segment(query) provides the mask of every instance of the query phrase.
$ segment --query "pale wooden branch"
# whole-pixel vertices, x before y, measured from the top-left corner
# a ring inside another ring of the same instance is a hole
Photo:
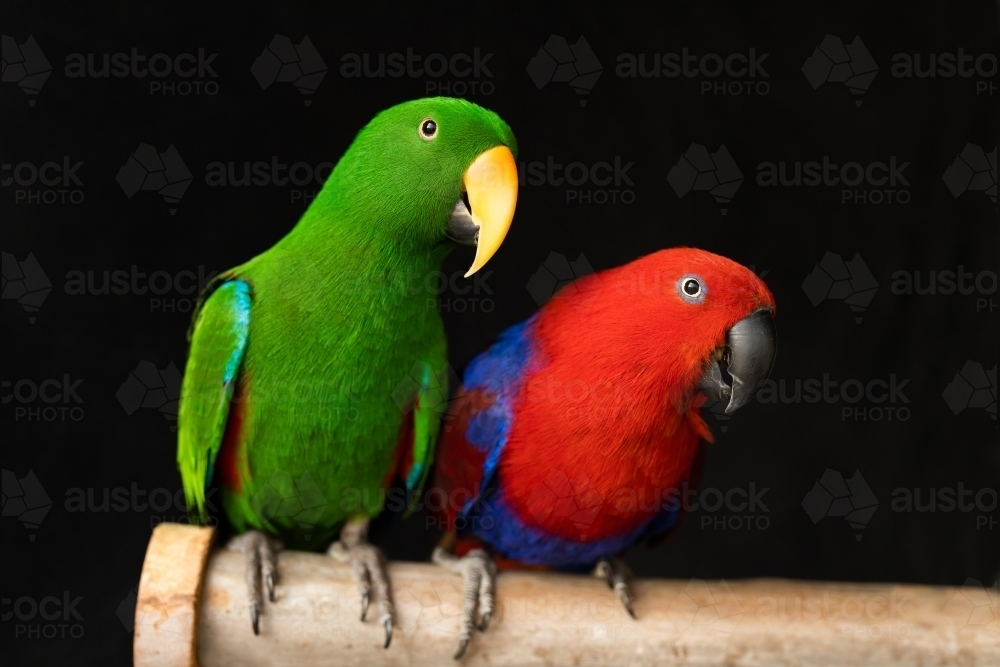
[[[144,567],[136,616],[135,667],[191,667],[199,655],[201,667],[300,665],[372,666],[385,665],[818,665],[1000,665],[1000,638],[996,589],[815,582],[780,580],[638,580],[633,583],[637,620],[630,619],[608,587],[595,577],[504,571],[497,580],[497,612],[487,632],[477,634],[460,664],[450,660],[458,642],[461,578],[429,564],[393,563],[389,566],[398,618],[391,648],[382,649],[383,630],[374,617],[360,623],[360,599],[347,567],[324,555],[289,551],[279,553],[278,601],[266,603],[258,637],[252,634],[247,607],[242,555],[216,548],[204,564],[212,530],[162,524],[154,531]],[[196,579],[204,575],[203,593]]]

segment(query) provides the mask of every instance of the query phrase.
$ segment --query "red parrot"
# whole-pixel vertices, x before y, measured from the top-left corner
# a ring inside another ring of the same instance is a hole
[[[462,656],[471,637],[478,607],[484,631],[492,615],[495,566],[493,555],[527,565],[574,571],[593,569],[607,580],[632,615],[625,566],[615,558],[635,542],[661,536],[676,527],[684,512],[675,495],[682,485],[698,481],[701,442],[714,440],[698,409],[706,397],[725,402],[728,414],[749,402],[773,366],[776,345],[773,296],[763,281],[747,268],[724,257],[691,247],[658,251],[623,266],[581,278],[560,291],[531,318],[502,332],[492,347],[471,360],[451,409],[454,421],[441,437],[432,493],[438,494],[448,532],[445,543],[457,546],[455,555],[438,546],[432,560],[464,576],[464,615],[457,658]]]

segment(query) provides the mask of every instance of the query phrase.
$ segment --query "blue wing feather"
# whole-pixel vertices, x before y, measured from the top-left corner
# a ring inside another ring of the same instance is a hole
[[[459,518],[466,518],[478,502],[489,492],[495,480],[496,471],[512,420],[515,398],[520,390],[525,372],[534,356],[530,331],[535,318],[533,317],[524,322],[509,328],[501,333],[492,347],[472,360],[466,370],[463,379],[463,384],[468,392],[481,391],[496,399],[488,408],[477,413],[470,419],[465,435],[466,440],[478,450],[487,454],[479,487],[479,493],[468,501],[459,513]]]

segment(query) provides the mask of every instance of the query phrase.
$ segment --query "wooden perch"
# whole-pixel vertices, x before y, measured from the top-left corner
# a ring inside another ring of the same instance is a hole
[[[384,650],[382,628],[370,614],[367,623],[359,622],[360,598],[347,567],[321,554],[286,551],[279,554],[278,602],[266,603],[258,637],[253,635],[248,614],[242,555],[221,549],[211,550],[213,529],[161,523],[153,532],[142,571],[135,622],[134,667],[310,666],[445,665],[834,665],[1000,665],[1000,636],[996,590],[973,586],[959,588],[906,585],[809,582],[772,579],[718,581],[634,580],[636,620],[629,618],[605,583],[593,577],[523,572],[501,572],[497,586],[498,609],[487,633],[477,633],[460,664],[450,659],[457,645],[462,579],[430,564],[393,563],[389,566],[398,618],[391,648]]]

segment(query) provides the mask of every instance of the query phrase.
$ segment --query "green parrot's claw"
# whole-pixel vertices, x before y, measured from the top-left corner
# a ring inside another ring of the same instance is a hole
[[[492,613],[491,612],[483,614],[481,621],[476,628],[481,632],[485,632],[488,628],[491,620]]]
[[[460,660],[464,655],[470,640],[470,638],[462,638],[459,647],[457,651],[453,656],[453,660]]]
[[[390,646],[393,634],[393,621],[392,616],[387,614],[383,616],[382,621],[385,628],[386,637],[384,647],[386,650]]]
[[[281,543],[258,531],[249,531],[231,539],[225,547],[229,550],[242,553],[244,560],[244,574],[247,587],[247,598],[254,635],[260,635],[260,615],[265,611],[263,587],[266,585],[268,597],[271,602],[276,601],[275,585],[277,577],[277,551],[282,547]]]
[[[380,615],[380,622],[384,625],[386,636],[384,645],[387,649],[391,642],[393,631],[394,606],[392,602],[390,582],[385,569],[384,557],[380,550],[367,542],[367,519],[355,519],[347,522],[341,533],[341,539],[333,543],[327,551],[328,555],[339,561],[350,565],[361,599],[361,622],[365,621],[373,593]]]

